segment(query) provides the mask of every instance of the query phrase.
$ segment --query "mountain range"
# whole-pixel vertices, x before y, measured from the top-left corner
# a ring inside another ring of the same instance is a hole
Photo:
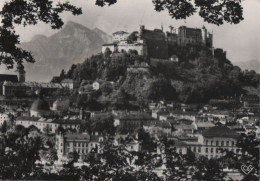
[[[28,63],[25,65],[27,74],[27,80],[40,81],[50,81],[53,76],[59,75],[62,69],[68,70],[72,64],[82,63],[85,59],[93,55],[101,52],[102,45],[106,43],[111,42],[111,36],[107,34],[98,28],[90,29],[80,24],[69,21],[60,31],[49,37],[42,35],[38,35],[34,36],[32,40],[21,44],[22,48],[31,52],[35,58],[36,62],[32,64]]]

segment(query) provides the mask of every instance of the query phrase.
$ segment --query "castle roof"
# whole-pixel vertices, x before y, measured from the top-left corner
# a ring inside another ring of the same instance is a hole
[[[203,132],[202,135],[207,138],[218,137],[223,137],[234,138],[238,138],[239,136],[240,135],[226,126],[222,125],[218,125],[220,126],[216,126],[208,129]]]
[[[18,82],[18,78],[17,75],[7,74],[0,74],[0,82],[8,81],[13,82]]]
[[[145,29],[144,31],[143,29],[142,37],[145,39],[152,39],[161,40],[165,40],[165,35],[163,31],[158,29],[153,30],[149,30]]]

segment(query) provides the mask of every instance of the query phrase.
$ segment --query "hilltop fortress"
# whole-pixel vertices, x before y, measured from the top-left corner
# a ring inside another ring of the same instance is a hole
[[[137,50],[138,54],[143,56],[147,56],[151,58],[164,59],[168,59],[173,55],[171,51],[172,47],[178,46],[183,47],[190,44],[193,45],[199,45],[208,47],[212,49],[213,43],[213,34],[208,32],[204,25],[202,29],[194,28],[189,28],[185,26],[182,26],[178,28],[174,29],[174,27],[170,26],[168,31],[165,33],[161,27],[161,29],[147,30],[144,25],[141,25],[139,31],[140,32],[135,31],[130,34],[128,32],[122,31],[114,32],[112,38],[113,42],[110,44],[104,44],[102,47],[102,53],[105,53],[106,49],[108,49],[113,52],[119,52],[124,51],[128,52],[130,50]]]

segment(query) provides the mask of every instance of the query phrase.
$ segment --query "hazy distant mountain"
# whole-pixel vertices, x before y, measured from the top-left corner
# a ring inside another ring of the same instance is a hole
[[[246,70],[246,69],[249,70],[254,70],[258,73],[260,73],[260,61],[258,60],[249,60],[251,61],[239,62],[234,62],[234,64],[238,65],[241,69]]]
[[[111,37],[100,29],[96,28],[92,30],[88,28],[77,23],[72,22],[68,22],[60,31],[53,35],[49,37],[42,35],[36,35],[30,42],[22,43],[22,48],[31,51],[37,61],[33,64],[27,64],[26,67],[27,75],[27,79],[31,80],[42,81],[49,81],[53,76],[58,75],[62,69],[68,70],[72,64],[79,63],[83,62],[83,60],[92,55],[101,52],[102,44],[106,43],[111,42]]]

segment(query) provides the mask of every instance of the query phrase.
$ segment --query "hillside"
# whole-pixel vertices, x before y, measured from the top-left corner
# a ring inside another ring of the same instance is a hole
[[[81,64],[72,67],[61,79],[70,78],[80,82],[83,80],[91,80],[114,81],[116,85],[108,96],[106,92],[106,98],[111,97],[111,103],[116,98],[121,96],[116,94],[119,92],[132,101],[142,101],[146,102],[152,100],[166,100],[179,101],[187,103],[205,103],[212,99],[237,97],[248,92],[244,86],[257,88],[260,82],[260,75],[253,71],[243,71],[238,66],[234,66],[226,57],[225,51],[221,49],[215,49],[214,57],[211,50],[202,46],[187,46],[185,47],[177,47],[171,51],[179,57],[179,62],[172,62],[168,60],[153,60],[137,55],[133,52],[112,53],[111,55],[102,54],[93,56],[87,59]],[[97,99],[104,100],[102,97]]]
[[[49,37],[42,35],[36,35],[30,42],[22,43],[21,47],[26,50],[31,51],[37,61],[33,64],[26,64],[26,68],[27,74],[28,79],[38,81],[51,81],[52,76],[59,75],[60,71],[63,69],[67,70],[71,65],[83,62],[84,59],[100,52],[103,44],[111,41],[111,36],[110,36],[101,30],[96,28],[92,30],[86,27],[76,23],[72,22],[68,22],[60,31],[53,35]]]

